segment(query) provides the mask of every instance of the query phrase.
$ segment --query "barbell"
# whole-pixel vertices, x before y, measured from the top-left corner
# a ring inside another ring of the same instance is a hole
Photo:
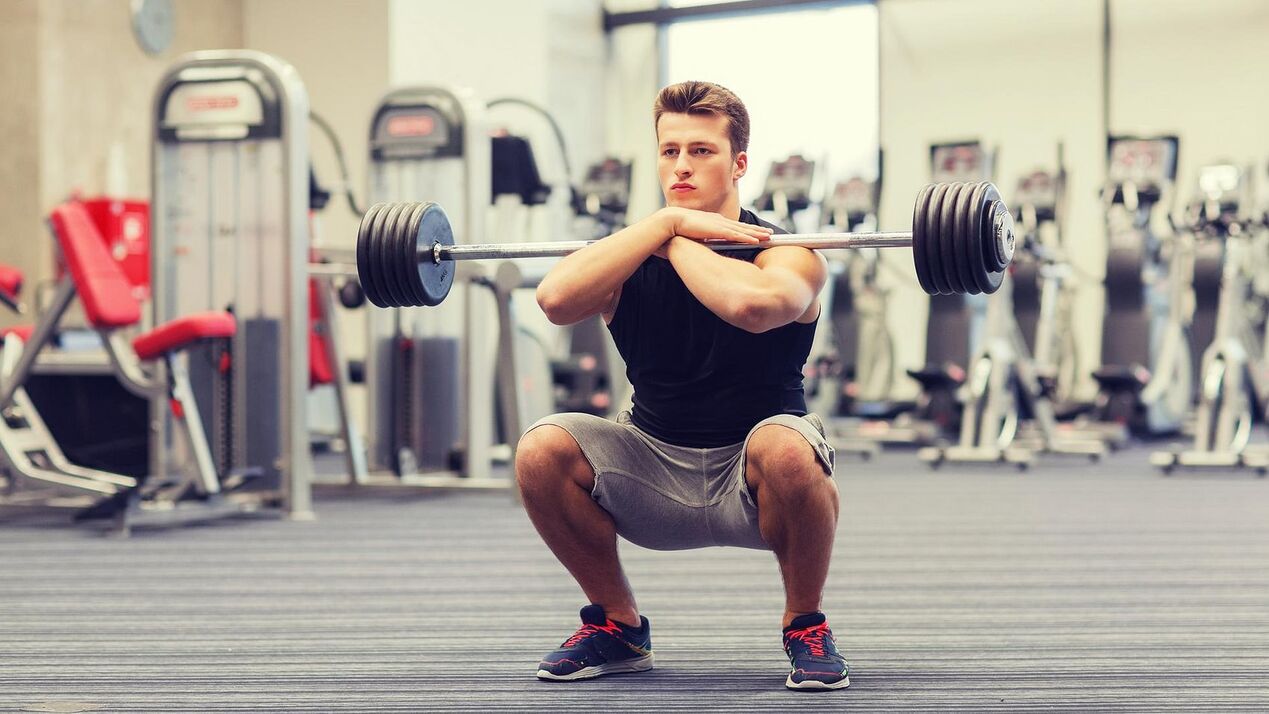
[[[924,291],[932,295],[995,293],[1014,253],[1014,222],[996,187],[990,183],[956,183],[928,184],[917,196],[911,232],[776,234],[759,244],[712,241],[703,244],[716,251],[742,251],[782,246],[797,246],[817,250],[911,247],[918,281]],[[440,205],[428,202],[376,203],[363,217],[358,234],[356,253],[357,273],[367,300],[380,307],[436,306],[446,298],[455,279],[454,261],[565,256],[597,241],[571,241],[512,244],[456,245],[449,219]]]

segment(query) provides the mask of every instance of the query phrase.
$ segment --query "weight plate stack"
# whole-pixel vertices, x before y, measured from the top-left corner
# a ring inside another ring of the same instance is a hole
[[[378,307],[435,306],[443,301],[451,289],[454,277],[453,261],[434,261],[432,254],[435,245],[454,246],[453,233],[447,217],[440,205],[431,202],[376,203],[364,216],[359,229],[356,252],[358,274],[366,299]]]

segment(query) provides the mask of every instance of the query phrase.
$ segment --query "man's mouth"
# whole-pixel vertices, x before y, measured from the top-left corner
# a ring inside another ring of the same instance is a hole
[[[672,185],[670,190],[676,192],[683,192],[693,190],[695,189],[695,186],[687,183],[677,183]]]

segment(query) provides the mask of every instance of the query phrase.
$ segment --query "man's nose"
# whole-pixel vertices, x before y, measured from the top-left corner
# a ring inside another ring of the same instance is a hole
[[[677,159],[674,169],[677,176],[682,177],[688,176],[693,172],[685,154],[680,154]]]

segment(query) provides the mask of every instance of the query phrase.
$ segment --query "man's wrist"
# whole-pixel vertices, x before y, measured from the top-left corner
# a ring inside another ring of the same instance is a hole
[[[695,242],[692,239],[676,235],[669,238],[664,245],[666,249],[667,256],[675,252],[680,252],[685,245]]]
[[[659,230],[665,237],[668,240],[676,235],[679,216],[676,208],[668,206],[660,209],[654,214],[657,218],[659,222]]]

